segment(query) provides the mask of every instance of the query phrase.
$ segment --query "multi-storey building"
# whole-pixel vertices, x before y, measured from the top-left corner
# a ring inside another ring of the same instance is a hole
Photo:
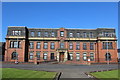
[[[9,26],[7,31],[6,40],[6,46],[5,57],[5,61],[12,62],[13,62],[16,60],[18,60],[18,62],[34,62],[36,58],[37,60],[37,62],[49,61],[53,61],[55,60],[59,62],[70,62],[83,64],[87,62],[94,63],[104,63],[108,62],[115,63],[118,61],[117,46],[117,42],[115,31],[115,29],[110,28],[106,28],[88,29],[75,29],[57,28],[51,28],[53,29],[47,28],[31,28],[23,27],[17,26],[19,27],[13,26]]]

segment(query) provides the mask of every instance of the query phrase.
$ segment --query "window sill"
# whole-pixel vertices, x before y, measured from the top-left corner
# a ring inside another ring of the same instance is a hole
[[[44,59],[42,60],[46,60],[48,59]]]
[[[56,48],[52,49],[53,50]],[[51,48],[50,47],[50,49],[51,49]]]
[[[92,50],[96,50],[94,49],[89,49]]]
[[[8,47],[11,49],[23,49],[21,48],[12,48]]]
[[[113,48],[109,49],[108,50],[110,50],[115,49]],[[106,50],[108,49],[100,49],[102,50]]]
[[[28,48],[31,49],[35,49],[33,48]]]
[[[42,48],[45,49],[49,49],[47,48]]]

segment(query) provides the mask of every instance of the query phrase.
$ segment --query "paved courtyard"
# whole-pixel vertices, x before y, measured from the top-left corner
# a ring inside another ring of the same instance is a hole
[[[84,73],[87,72],[99,70],[115,69],[118,69],[118,65],[117,64],[103,65],[79,65],[65,64],[52,64],[46,63],[48,64],[41,64],[37,65],[31,64],[2,64],[2,67],[5,68],[15,68],[24,69],[39,70],[49,71],[62,72],[60,79],[61,78],[90,78]]]

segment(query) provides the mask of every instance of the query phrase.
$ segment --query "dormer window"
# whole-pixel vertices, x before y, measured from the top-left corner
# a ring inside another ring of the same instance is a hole
[[[109,36],[109,33],[107,32],[104,33],[106,38],[107,37]]]
[[[31,35],[33,38],[34,36],[34,32],[32,30]]]
[[[39,38],[41,36],[41,32],[39,32],[37,34]]]
[[[93,32],[90,32],[89,37],[92,38],[93,38]]]
[[[81,33],[77,32],[77,36],[79,39],[80,35],[80,34]]]
[[[60,36],[63,37],[64,35],[64,31],[60,31]]]
[[[70,37],[73,37],[73,33],[71,31],[69,34]]]
[[[21,35],[21,31],[17,30],[11,32],[13,33],[11,34],[16,35]]]
[[[83,32],[83,38],[86,38],[87,36],[86,32]]]
[[[55,33],[53,32],[51,32],[51,37],[54,37],[55,35]]]
[[[48,32],[44,32],[44,36],[47,37],[48,37]]]

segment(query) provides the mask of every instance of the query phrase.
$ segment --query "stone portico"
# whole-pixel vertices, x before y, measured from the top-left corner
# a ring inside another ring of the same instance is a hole
[[[60,62],[64,62],[68,60],[68,53],[67,49],[57,49],[57,61]]]

